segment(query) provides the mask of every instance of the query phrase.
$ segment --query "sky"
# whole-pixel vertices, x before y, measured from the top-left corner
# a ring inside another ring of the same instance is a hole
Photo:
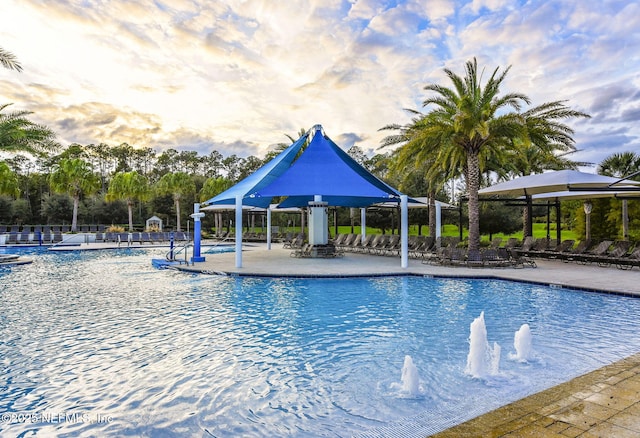
[[[579,151],[569,158],[597,164],[612,153],[640,150],[640,3],[634,1],[601,0],[300,0],[1,0],[0,5],[0,47],[16,55],[24,71],[0,70],[0,103],[13,103],[10,109],[32,111],[31,119],[54,129],[61,144],[129,144],[135,147],[150,147],[159,152],[168,148],[243,157],[254,155],[261,158],[276,145],[317,124],[345,150],[356,144],[369,155],[380,152],[380,140],[391,131],[379,131],[384,125],[409,123],[410,115],[405,109],[428,111],[421,103],[429,96],[423,87],[428,84],[452,85],[444,75],[445,67],[464,77],[464,64],[475,57],[487,76],[496,68],[510,68],[501,93],[518,92],[529,96],[533,105],[562,99],[571,108],[591,114],[591,119],[569,121]]]

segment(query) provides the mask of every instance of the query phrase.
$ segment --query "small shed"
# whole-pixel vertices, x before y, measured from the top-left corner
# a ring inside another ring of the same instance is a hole
[[[163,220],[156,216],[153,216],[146,220],[146,230],[149,231],[162,231],[163,227]]]

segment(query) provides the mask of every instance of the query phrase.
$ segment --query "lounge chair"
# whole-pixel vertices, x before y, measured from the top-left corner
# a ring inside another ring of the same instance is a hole
[[[420,258],[433,247],[434,241],[433,237],[429,236],[418,236],[415,242],[415,245],[409,245],[409,257],[416,258]]]
[[[443,258],[443,264],[454,266],[460,266],[466,264],[466,255],[467,251],[463,248],[452,247],[450,253],[449,257]]]
[[[593,261],[602,267],[606,267],[614,263],[616,259],[621,258],[628,254],[630,248],[632,243],[629,241],[616,241],[612,246],[609,252],[600,257],[596,257]]]
[[[387,243],[389,239],[389,236],[385,234],[381,234],[383,235],[378,235],[377,237],[371,245],[367,249],[367,251],[371,254],[377,254]]]
[[[373,242],[378,236],[373,234],[370,234],[365,236],[364,240],[361,238],[354,241],[350,247],[351,250],[355,252],[367,252],[369,247],[371,246]]]
[[[468,249],[466,256],[466,265],[469,267],[481,267],[485,266],[485,262],[483,257],[483,253],[479,250],[475,249]]]
[[[545,251],[540,255],[545,258],[549,258],[553,259],[562,257],[563,254],[570,253],[575,243],[574,239],[566,239],[559,244],[553,248]]]
[[[63,241],[63,236],[62,232],[55,232],[52,234],[52,238],[51,242],[54,244],[59,243]]]
[[[311,256],[311,250],[312,246],[308,243],[304,243],[303,245],[298,248],[294,249],[290,254],[290,257],[302,258]]]
[[[516,250],[510,249],[509,251],[510,257],[512,261],[513,267],[520,268],[527,266],[534,268],[538,267],[537,266],[536,262],[532,259],[527,256],[522,254]]]
[[[580,255],[575,256],[574,259],[577,263],[584,264],[588,264],[596,261],[601,258],[606,254],[613,243],[613,241],[609,240],[604,240],[597,245],[593,250]]]
[[[613,262],[616,266],[620,269],[626,270],[631,269],[635,266],[640,266],[640,242],[638,242],[630,253],[624,256],[616,258]]]
[[[484,266],[491,267],[504,267],[512,265],[510,258],[506,252],[501,256],[497,249],[487,248],[482,252],[483,262]]]
[[[587,240],[580,241],[580,243],[572,249],[568,251],[562,253],[558,253],[558,257],[565,262],[573,261],[576,256],[583,254],[591,248],[592,244],[590,239],[585,239]]]
[[[401,236],[396,234],[397,235],[392,235],[387,243],[378,253],[381,255],[389,255],[391,256],[396,255],[400,255],[402,247],[402,243]]]
[[[19,235],[17,243],[22,244],[28,244],[33,243],[33,241],[30,236],[31,235],[30,230],[30,228],[26,228],[28,229],[23,230]]]
[[[8,233],[5,239],[5,243],[8,244],[17,244],[18,242],[18,232],[14,232],[12,231]]]
[[[130,243],[137,243],[142,244],[142,234],[139,232],[132,232],[130,236]]]

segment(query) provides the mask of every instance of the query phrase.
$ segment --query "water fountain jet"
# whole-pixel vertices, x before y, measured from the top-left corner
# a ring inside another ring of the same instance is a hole
[[[402,386],[402,391],[414,396],[420,394],[419,383],[419,376],[417,368],[413,362],[412,357],[406,354],[404,361],[401,378]]]
[[[514,347],[516,351],[515,358],[516,360],[525,362],[529,360],[531,356],[532,350],[532,336],[530,328],[528,324],[523,324],[518,331],[515,332],[514,339]]]
[[[483,311],[480,315],[470,324],[470,336],[469,341],[470,345],[465,372],[473,377],[480,378],[490,375],[496,375],[499,371],[499,365],[501,350],[500,346],[495,342],[493,348],[489,345]]]

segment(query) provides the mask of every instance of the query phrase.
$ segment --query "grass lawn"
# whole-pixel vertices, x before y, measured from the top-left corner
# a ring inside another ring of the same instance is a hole
[[[543,238],[547,236],[546,223],[533,223],[533,236],[536,238]],[[442,228],[442,236],[459,236],[459,230],[457,225],[444,225]],[[495,237],[499,237],[505,240],[511,237],[515,237],[522,241],[524,232],[520,231],[515,233],[507,235],[500,233],[492,235]],[[562,229],[561,240],[569,239],[578,240],[574,231]],[[339,226],[337,231],[341,234],[346,234],[351,233],[351,226]],[[381,234],[380,229],[376,228],[367,227],[366,234]],[[552,239],[556,237],[556,230],[555,223],[550,225],[550,236]],[[418,235],[418,226],[410,226],[409,235]],[[481,241],[489,241],[489,235],[481,235]],[[428,227],[423,225],[422,230],[423,234],[428,235]],[[468,238],[468,230],[463,228],[463,238]],[[354,233],[360,233],[360,226],[354,227]],[[331,232],[333,236],[334,228],[331,226]]]

